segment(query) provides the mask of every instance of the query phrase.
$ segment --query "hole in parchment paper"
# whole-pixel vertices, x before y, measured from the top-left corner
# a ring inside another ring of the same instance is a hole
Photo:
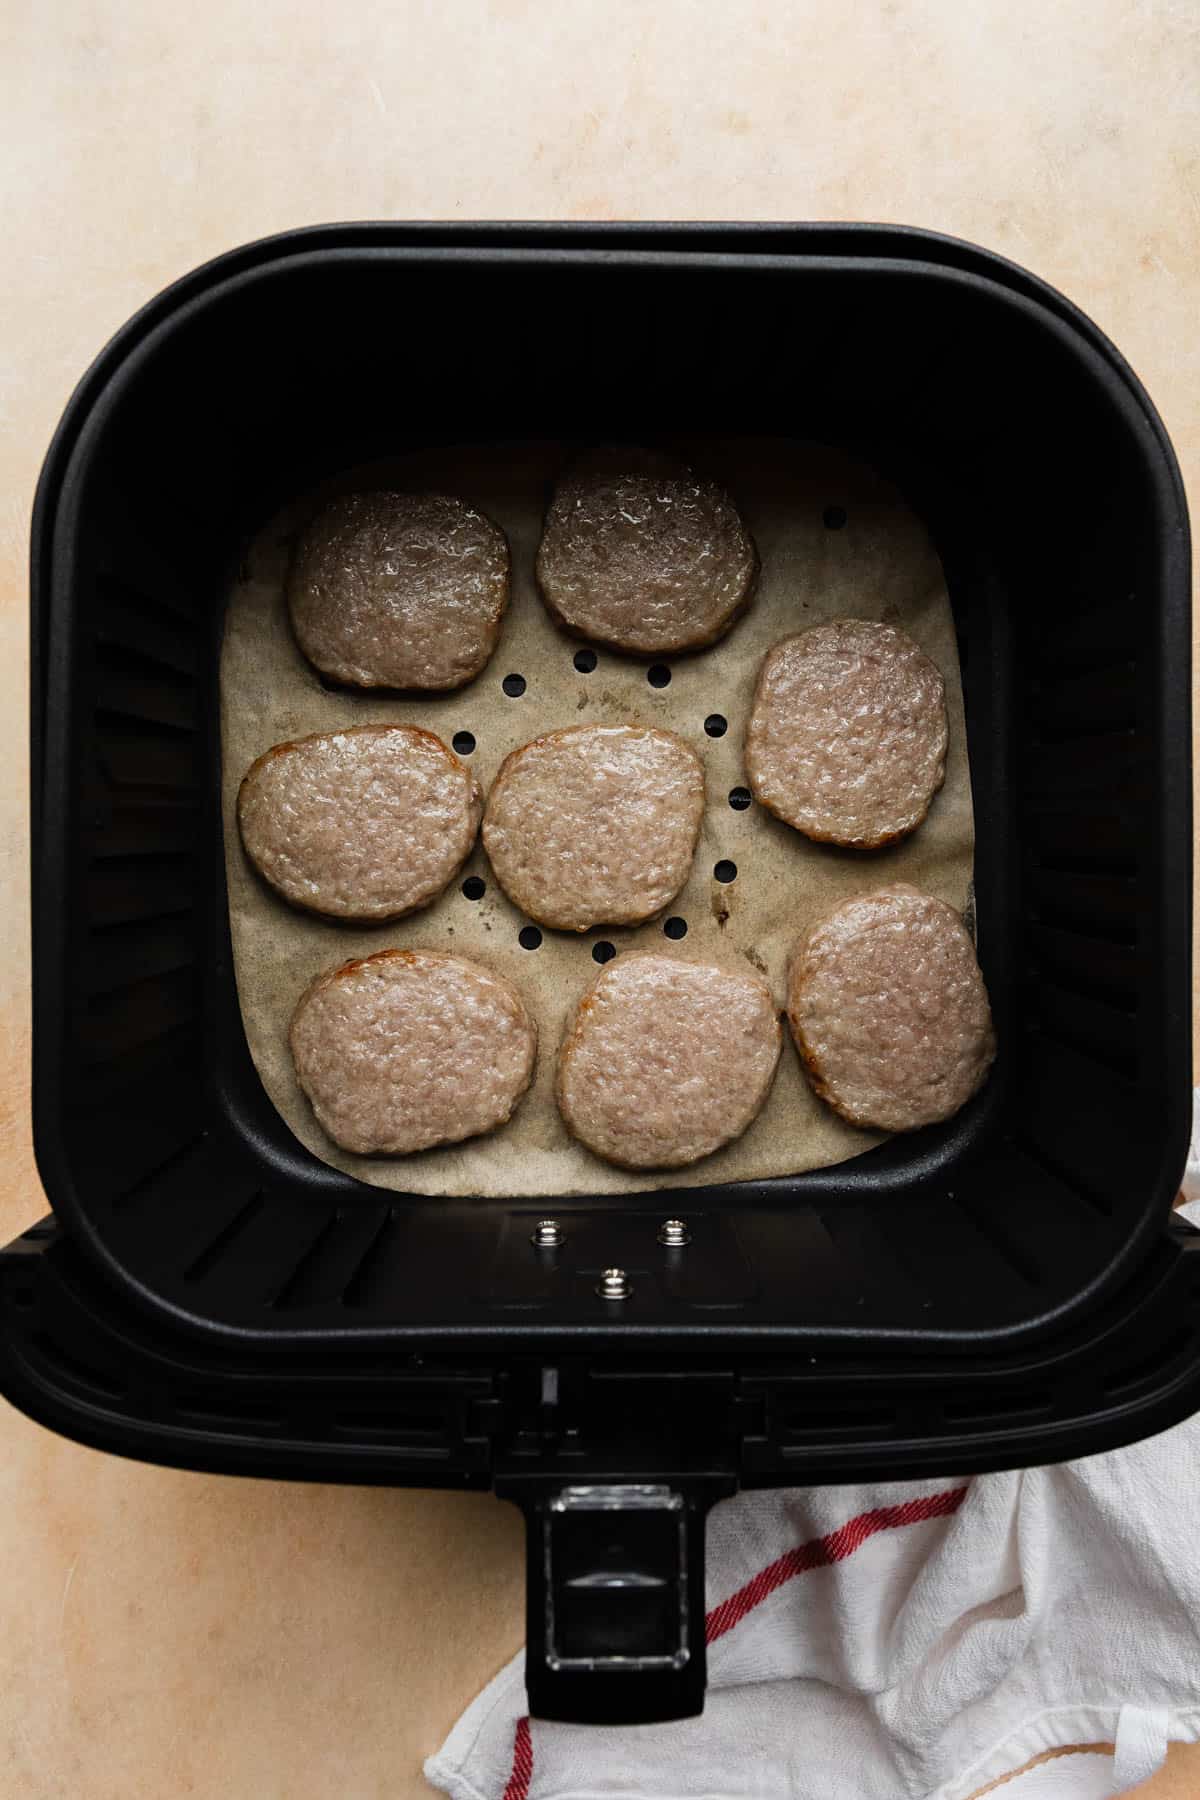
[[[723,715],[715,713],[708,716],[704,722],[705,733],[712,738],[720,738],[727,732],[727,721]]]
[[[688,928],[686,921],[682,918],[677,916],[672,916],[666,920],[663,928],[666,936],[674,940],[679,940],[686,936]]]
[[[504,677],[501,685],[504,692],[507,696],[515,698],[523,695],[526,690],[526,680],[521,674],[513,672]]]
[[[735,880],[738,872],[736,863],[730,860],[722,859],[715,864],[713,871],[715,879],[719,882],[727,884]]]
[[[452,739],[452,747],[457,755],[466,756],[471,755],[476,747],[476,739],[470,731],[460,731],[455,733]]]
[[[828,530],[838,530],[844,528],[847,522],[847,512],[843,507],[836,505],[831,505],[825,508],[823,515],[823,523]]]
[[[657,663],[650,666],[647,672],[647,681],[653,687],[659,689],[665,688],[671,682],[671,670],[667,665]]]
[[[746,810],[751,806],[753,797],[749,789],[742,786],[736,786],[729,791],[728,802],[731,808],[737,811]]]
[[[582,648],[575,653],[573,660],[574,666],[578,672],[586,674],[595,670],[598,660],[596,652],[589,648]]]
[[[592,948],[592,956],[594,961],[599,964],[603,964],[615,957],[616,953],[615,946],[610,942],[602,940],[595,943]]]
[[[529,925],[522,928],[518,935],[518,940],[521,947],[527,950],[536,950],[542,944],[542,933],[538,927]]]
[[[482,898],[486,890],[486,882],[478,876],[471,876],[464,880],[461,889],[462,894],[469,900],[476,901]]]

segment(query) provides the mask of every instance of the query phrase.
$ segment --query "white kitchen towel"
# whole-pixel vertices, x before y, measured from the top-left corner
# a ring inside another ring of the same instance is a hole
[[[1200,1738],[1200,1540],[1193,1504],[1200,1478],[1200,1416],[1151,1440],[1073,1464],[964,1479],[740,1494],[710,1514],[707,1555],[709,1691],[702,1719],[646,1727],[598,1728],[529,1721],[520,1656],[471,1704],[424,1772],[455,1800],[966,1800],[1049,1749],[1111,1742],[1117,1753],[1067,1753],[1004,1782],[1003,1800],[1105,1800],[1144,1779],[1162,1763],[1168,1741]],[[1200,1198],[1184,1214],[1200,1225]]]

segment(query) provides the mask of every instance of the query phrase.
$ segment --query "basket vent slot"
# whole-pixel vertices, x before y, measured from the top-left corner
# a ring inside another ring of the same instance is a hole
[[[1058,990],[1061,995],[1088,1002],[1094,1006],[1106,1008],[1128,1020],[1136,1016],[1139,1009],[1138,995],[1133,991],[1110,988],[1103,980],[1098,980],[1039,961],[1029,970],[1029,983],[1035,988],[1048,986]]]
[[[1112,1205],[1108,1197],[1097,1191],[1081,1179],[1077,1171],[1066,1169],[1028,1136],[1013,1136],[1012,1143],[1019,1153],[1032,1161],[1058,1185],[1066,1188],[1085,1203],[1090,1209],[1102,1217],[1111,1217]]]
[[[197,668],[194,625],[167,605],[151,599],[112,577],[101,577],[97,583],[100,603],[98,612],[97,639],[104,654],[126,656],[132,666],[165,671],[171,676],[193,679]]]
[[[185,1027],[195,1017],[196,983],[194,971],[191,967],[170,971],[128,984],[112,992],[91,996],[81,1019],[77,1040],[85,1061],[106,1060],[109,1055],[153,1043]]]
[[[984,1205],[975,1205],[966,1195],[959,1193],[958,1207],[1006,1266],[1028,1287],[1039,1289],[1042,1285],[1042,1275],[1027,1246],[1016,1243],[1004,1229],[1001,1220]]]
[[[339,1208],[319,1229],[311,1243],[277,1293],[270,1305],[281,1310],[303,1305],[310,1297],[324,1257],[324,1253],[339,1230],[344,1214]]]
[[[99,714],[129,720],[158,729],[191,734],[196,728],[196,688],[191,679],[126,650],[101,646],[96,655],[96,707]]]
[[[214,1267],[236,1240],[249,1226],[262,1210],[265,1203],[265,1195],[260,1189],[251,1197],[199,1255],[184,1269],[184,1280],[191,1282],[202,1280]]]
[[[159,730],[141,730],[130,720],[118,720],[111,716],[97,718],[95,729],[96,754],[102,771],[110,785],[124,793],[140,790],[147,795],[171,794],[193,796],[198,788],[198,746],[194,739],[175,732]]]
[[[179,1168],[195,1155],[197,1148],[205,1141],[202,1133],[181,1144],[112,1198],[112,1204],[115,1211],[119,1211],[136,1202],[155,1190]]]
[[[195,904],[194,863],[191,858],[171,857],[151,864],[108,861],[93,863],[87,878],[88,923],[94,929],[149,921],[192,913]]]
[[[196,947],[190,933],[177,914],[165,920],[148,922],[125,922],[104,927],[92,935],[104,939],[89,957],[85,974],[89,994],[94,997],[118,992],[146,980],[173,974],[196,965]]]
[[[371,1305],[390,1255],[400,1238],[400,1225],[394,1210],[389,1209],[343,1290],[343,1305],[353,1308]]]
[[[1132,1043],[1107,1042],[1088,1031],[1087,1022],[1043,1014],[1040,1019],[1031,1019],[1026,1027],[1029,1031],[1105,1069],[1125,1082],[1136,1082],[1139,1072],[1139,1059]]]

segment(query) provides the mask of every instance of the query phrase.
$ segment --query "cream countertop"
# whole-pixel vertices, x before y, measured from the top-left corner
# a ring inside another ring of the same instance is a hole
[[[891,0],[863,9],[736,0],[701,9],[673,0],[581,0],[555,10],[524,0],[321,7],[299,0],[187,7],[139,0],[9,0],[1,67],[8,274],[0,289],[4,432],[0,446],[0,708],[8,777],[0,807],[0,1231],[9,1238],[45,1210],[29,1141],[26,739],[26,525],[40,458],[71,387],[106,339],[145,298],[204,259],[267,232],[338,218],[859,218],[927,225],[1001,250],[1062,288],[1106,329],[1149,385],[1194,489],[1200,443],[1200,34],[1188,7],[1130,0]],[[518,1516],[490,1498],[234,1482],[128,1464],[64,1443],[0,1406],[0,1569],[7,1609],[0,1649],[0,1792],[101,1800],[186,1794],[230,1800],[379,1800],[426,1793],[418,1763],[521,1637],[522,1547]]]

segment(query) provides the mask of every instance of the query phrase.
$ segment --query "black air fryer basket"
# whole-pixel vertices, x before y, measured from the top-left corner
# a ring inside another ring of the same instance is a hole
[[[529,1525],[529,1695],[540,1716],[634,1721],[698,1711],[703,1695],[703,1519],[734,1488],[943,1474],[1076,1457],[1164,1428],[1200,1404],[1200,1237],[1170,1215],[1188,1135],[1190,834],[1188,533],[1178,467],[1150,401],[1108,341],[1062,297],[1008,262],[944,238],[884,227],[365,226],[297,232],[231,253],[179,282],[132,319],[84,378],[51,445],[38,496],[33,539],[34,1101],[38,1161],[54,1213],[0,1258],[0,1381],[11,1400],[58,1431],[118,1452],[188,1467],[352,1482],[491,1487],[523,1506]],[[309,1155],[269,1103],[247,1050],[232,972],[219,802],[217,667],[224,598],[245,542],[275,507],[344,467],[420,445],[523,436],[634,441],[694,430],[823,439],[881,468],[926,520],[943,559],[959,637],[975,804],[977,933],[1002,1053],[985,1091],[953,1121],[797,1178],[546,1203],[425,1200],[364,1186]],[[534,1249],[531,1227],[547,1211],[564,1223],[561,1249]],[[630,1274],[628,1300],[600,1298],[599,1273],[615,1263]],[[680,1250],[657,1240],[664,1216],[684,1218],[692,1241]]]

